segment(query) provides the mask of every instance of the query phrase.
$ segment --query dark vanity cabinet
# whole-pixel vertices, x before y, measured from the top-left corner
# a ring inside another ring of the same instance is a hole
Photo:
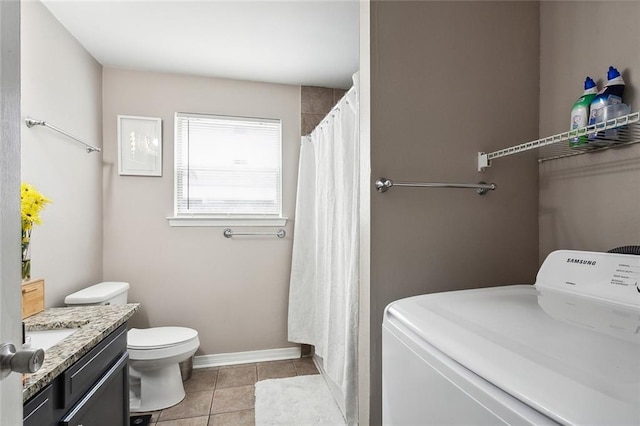
[[[129,426],[128,361],[126,324],[123,324],[56,378],[46,387],[24,404],[24,426]]]

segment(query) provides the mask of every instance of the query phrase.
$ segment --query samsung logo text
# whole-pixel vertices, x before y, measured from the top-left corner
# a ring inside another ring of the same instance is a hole
[[[568,258],[567,261],[567,263],[574,263],[578,264],[589,265],[593,266],[596,265],[596,261],[592,260],[577,259],[573,258]]]

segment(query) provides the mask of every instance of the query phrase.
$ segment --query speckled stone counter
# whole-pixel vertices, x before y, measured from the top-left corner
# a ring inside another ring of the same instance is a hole
[[[45,351],[45,360],[40,370],[33,374],[24,374],[23,401],[27,401],[56,377],[72,365],[113,331],[128,320],[141,306],[136,303],[117,306],[91,306],[56,308],[50,308],[24,320],[27,332],[39,330],[48,330],[66,328],[79,328],[75,332],[58,343]]]

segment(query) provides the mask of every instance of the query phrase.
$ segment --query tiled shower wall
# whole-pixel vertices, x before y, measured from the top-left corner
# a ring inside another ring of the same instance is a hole
[[[344,95],[347,90],[320,87],[306,86],[301,86],[301,135],[308,135],[322,120]]]

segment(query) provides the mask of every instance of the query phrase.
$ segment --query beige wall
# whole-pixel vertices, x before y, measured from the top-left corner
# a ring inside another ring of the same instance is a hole
[[[640,40],[640,2],[591,1],[571,2],[541,2],[540,115],[540,135],[549,135],[567,130],[570,110],[582,91],[582,83],[587,75],[599,81],[601,87],[606,81],[606,72],[609,65],[617,66],[626,82],[624,101],[632,106],[632,111],[638,111],[637,88],[639,84],[640,58],[638,51]],[[640,143],[630,147],[546,162],[540,165],[540,199],[539,212],[540,234],[540,262],[550,252],[557,249],[572,249],[604,251],[617,246],[640,243],[640,223],[638,214],[640,207]]]
[[[381,326],[384,307],[393,300],[418,294],[475,287],[534,282],[537,265],[537,163],[531,155],[509,158],[480,175],[476,170],[477,152],[497,149],[537,137],[538,116],[538,2],[397,2],[371,3],[371,149],[372,181],[381,176],[401,181],[446,182],[495,182],[499,188],[481,198],[471,190],[449,189],[393,188],[385,194],[371,193],[371,424],[381,424]]]
[[[293,219],[300,136],[300,87],[293,86],[131,71],[105,68],[103,72],[104,180],[104,280],[121,280],[131,282],[130,300],[142,302],[142,309],[131,321],[132,326],[186,326],[199,330],[201,345],[198,354],[215,354],[289,347],[286,337],[286,327],[292,236],[292,222],[287,223],[287,239],[252,237],[227,239],[222,236],[223,227],[169,227],[166,217],[173,216],[174,112],[190,112],[283,119],[283,214]],[[163,130],[163,177],[118,176],[117,164],[117,114],[161,117]]]
[[[100,281],[102,276],[102,156],[98,153],[87,154],[83,146],[44,127],[28,128],[22,124],[22,180],[31,183],[54,202],[42,213],[43,224],[34,228],[32,236],[32,276],[45,278],[46,307],[61,306],[66,295],[86,285]],[[102,117],[101,66],[58,22],[40,2],[23,2],[21,4],[21,41],[22,115],[46,121],[93,145],[102,146]]]

